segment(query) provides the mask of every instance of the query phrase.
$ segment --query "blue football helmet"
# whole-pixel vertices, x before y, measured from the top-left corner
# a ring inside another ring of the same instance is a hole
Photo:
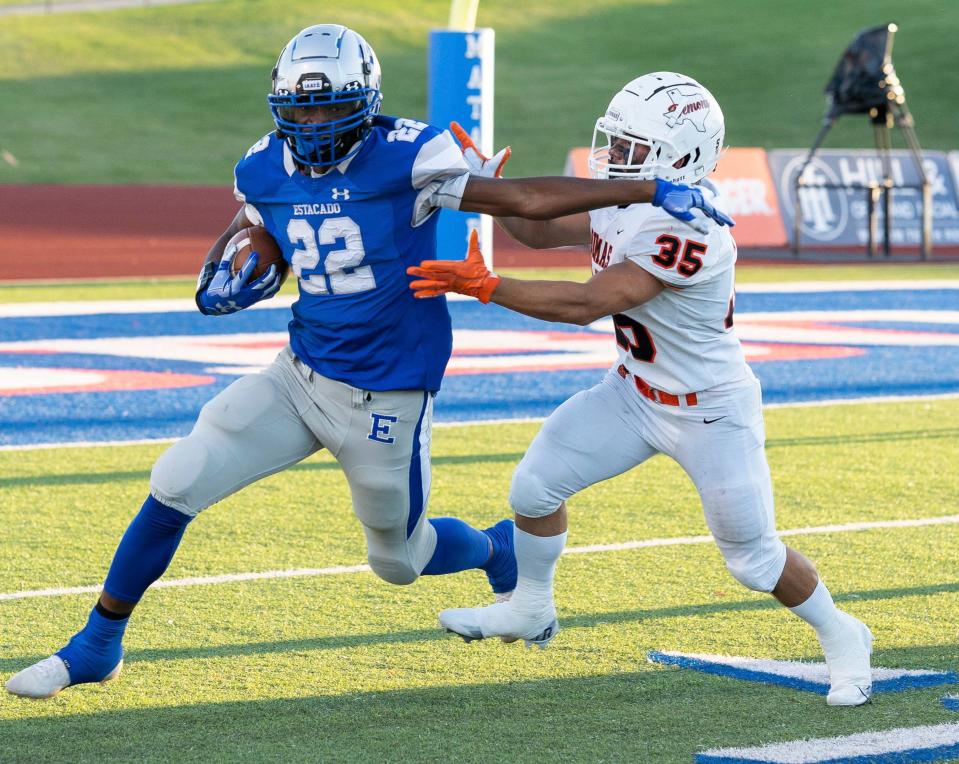
[[[283,49],[272,72],[272,91],[267,97],[278,135],[285,138],[294,158],[303,166],[325,168],[338,164],[358,152],[369,131],[373,118],[379,111],[382,96],[380,90],[381,70],[373,49],[359,34],[341,25],[325,24],[308,27],[298,33]]]

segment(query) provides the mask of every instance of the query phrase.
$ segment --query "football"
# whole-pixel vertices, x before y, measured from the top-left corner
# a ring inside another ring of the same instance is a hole
[[[232,248],[236,249],[236,254],[232,257],[231,270],[234,275],[241,269],[249,256],[253,252],[258,252],[258,260],[250,279],[251,281],[263,275],[271,265],[275,264],[280,275],[282,284],[287,278],[289,271],[289,264],[284,260],[281,249],[273,237],[261,226],[253,226],[242,230],[232,237],[226,245],[225,254],[229,253]]]

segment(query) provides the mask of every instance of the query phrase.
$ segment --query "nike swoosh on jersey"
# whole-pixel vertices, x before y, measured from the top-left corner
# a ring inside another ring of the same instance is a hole
[[[726,418],[726,415],[712,419],[708,419],[704,418],[703,421],[704,424],[711,424],[722,419]]]

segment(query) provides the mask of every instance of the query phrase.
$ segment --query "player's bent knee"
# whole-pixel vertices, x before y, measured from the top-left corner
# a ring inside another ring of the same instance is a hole
[[[374,574],[386,582],[396,585],[410,585],[418,579],[420,573],[406,560],[402,560],[392,557],[383,557],[370,553],[368,557],[368,562]]]
[[[524,517],[537,518],[548,516],[556,511],[564,499],[551,496],[548,491],[544,480],[523,460],[513,474],[509,496],[509,504],[515,513]]]
[[[755,591],[770,593],[776,586],[782,574],[786,560],[786,547],[777,535],[765,535],[746,542],[717,541],[725,559],[726,566],[732,576],[744,586]]]
[[[150,492],[160,502],[191,516],[198,514],[206,505],[197,500],[194,489],[202,480],[209,461],[208,449],[202,438],[192,435],[177,442],[163,453],[154,465],[150,480]]]
[[[379,578],[396,585],[408,585],[415,582],[435,551],[437,543],[437,535],[434,527],[422,517],[408,537],[406,522],[399,527],[393,527],[387,530],[379,530],[368,525],[364,525],[368,551],[368,561],[372,570]]]

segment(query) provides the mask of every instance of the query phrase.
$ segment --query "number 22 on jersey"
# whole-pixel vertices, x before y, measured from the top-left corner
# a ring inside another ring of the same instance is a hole
[[[291,218],[287,227],[287,234],[291,243],[298,246],[292,256],[291,265],[304,291],[315,295],[356,293],[374,289],[376,285],[372,267],[360,265],[366,255],[359,227],[351,217],[325,218],[316,231],[307,219]],[[322,257],[322,270],[317,269]]]

